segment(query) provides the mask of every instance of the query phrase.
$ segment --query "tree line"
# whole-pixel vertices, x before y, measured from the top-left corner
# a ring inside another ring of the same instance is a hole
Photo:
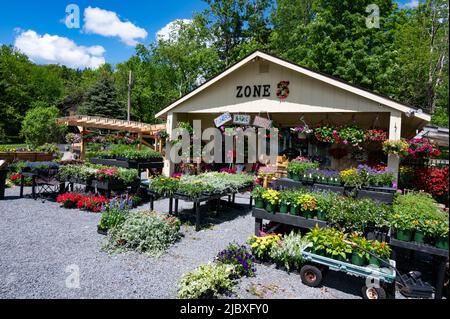
[[[427,0],[414,9],[401,8],[393,0],[360,0],[344,1],[322,0],[204,0],[209,8],[194,15],[191,23],[177,22],[170,35],[148,45],[138,44],[134,55],[127,60],[114,66],[106,64],[96,70],[75,70],[56,65],[36,65],[11,46],[2,45],[0,49],[0,141],[8,141],[20,136],[21,124],[27,112],[38,107],[57,107],[62,115],[73,113],[126,118],[129,71],[133,72],[132,119],[149,123],[158,122],[153,116],[172,101],[181,96],[257,49],[276,55],[317,71],[322,72],[385,95],[433,114],[433,124],[448,127],[448,3],[444,0]],[[369,14],[365,8],[375,3],[380,11],[379,28],[368,28],[366,22]]]

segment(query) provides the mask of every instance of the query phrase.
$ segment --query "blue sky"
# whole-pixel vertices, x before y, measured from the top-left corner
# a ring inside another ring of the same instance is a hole
[[[134,44],[138,42],[147,44],[155,40],[157,32],[176,19],[190,19],[194,11],[201,11],[207,7],[202,0],[125,0],[88,0],[62,1],[46,0],[34,1],[17,0],[15,1],[1,1],[0,6],[0,44],[14,44],[27,54],[37,63],[58,63],[65,64],[71,67],[95,67],[104,62],[117,63],[127,59],[134,53]],[[76,4],[80,8],[81,22],[81,29],[68,29],[64,22],[66,15],[66,6],[70,4]],[[418,3],[413,0],[403,0],[399,3]],[[87,16],[85,10],[92,7]],[[89,18],[83,22],[83,17]]]

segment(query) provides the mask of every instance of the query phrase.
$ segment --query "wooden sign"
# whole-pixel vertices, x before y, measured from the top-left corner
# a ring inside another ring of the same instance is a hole
[[[272,127],[273,121],[270,120],[262,117],[256,116],[254,122],[254,126],[260,127],[264,128],[269,129]]]
[[[220,127],[229,122],[233,120],[233,119],[230,113],[227,112],[214,120],[216,127]]]
[[[233,118],[233,123],[239,125],[250,125],[251,120],[251,116],[247,115],[243,115],[235,114]]]

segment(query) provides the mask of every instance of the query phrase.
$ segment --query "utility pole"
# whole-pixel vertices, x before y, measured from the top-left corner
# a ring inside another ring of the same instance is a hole
[[[127,116],[128,121],[131,121],[131,97],[133,81],[132,76],[132,72],[130,69],[129,75],[128,92],[128,118]]]

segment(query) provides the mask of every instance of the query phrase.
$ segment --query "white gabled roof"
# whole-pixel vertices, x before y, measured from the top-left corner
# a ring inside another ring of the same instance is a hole
[[[178,106],[209,87],[250,62],[256,58],[260,58],[273,63],[320,81],[368,99],[383,105],[402,112],[412,114],[416,117],[429,122],[431,121],[431,115],[421,112],[417,112],[417,109],[395,101],[389,98],[352,85],[343,81],[308,69],[295,64],[260,51],[257,51],[237,63],[191,92],[177,100],[156,115],[156,118],[164,117],[168,112],[174,110]]]

